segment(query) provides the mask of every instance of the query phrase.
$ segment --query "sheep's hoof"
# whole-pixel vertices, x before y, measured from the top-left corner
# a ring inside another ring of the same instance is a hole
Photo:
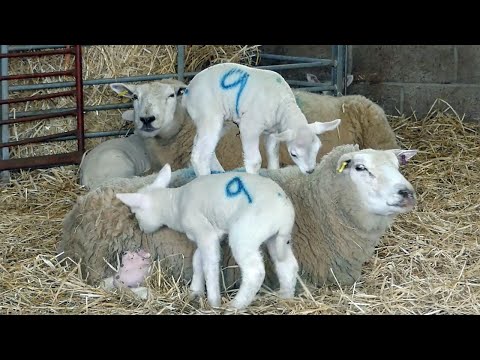
[[[294,296],[294,290],[279,290],[277,294],[281,299],[292,299]]]

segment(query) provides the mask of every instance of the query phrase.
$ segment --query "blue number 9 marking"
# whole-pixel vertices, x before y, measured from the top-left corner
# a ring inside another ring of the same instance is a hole
[[[250,75],[243,70],[234,68],[226,72],[222,77],[220,81],[220,85],[222,89],[227,90],[237,87],[239,88],[237,93],[235,107],[237,116],[239,116],[239,100],[242,93],[244,89],[248,79]],[[240,76],[234,81],[226,85],[226,80],[232,75],[236,74],[236,72]]]
[[[226,196],[229,197],[235,197],[239,195],[243,192],[246,196],[248,200],[249,203],[252,203],[253,201],[249,193],[245,187],[243,183],[239,177],[233,177],[227,184],[225,189],[226,191]],[[236,189],[232,189],[235,185]]]

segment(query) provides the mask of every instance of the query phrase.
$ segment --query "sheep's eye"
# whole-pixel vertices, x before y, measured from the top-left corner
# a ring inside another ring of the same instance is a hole
[[[297,154],[291,153],[290,154],[291,156],[295,158],[297,157]]]
[[[135,93],[132,98],[134,99],[132,100],[138,100],[138,97]]]
[[[173,93],[167,97],[172,98],[176,95]]]
[[[367,169],[366,168],[364,165],[356,165],[355,168],[355,170],[359,171],[363,171]]]

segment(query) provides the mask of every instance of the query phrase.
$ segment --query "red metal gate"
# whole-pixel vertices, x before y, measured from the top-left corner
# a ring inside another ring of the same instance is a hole
[[[16,123],[22,123],[69,116],[76,116],[76,130],[14,141],[5,140],[5,135],[0,141],[0,149],[21,145],[45,142],[69,136],[75,136],[77,143],[77,150],[72,152],[23,158],[5,159],[4,155],[0,161],[0,171],[15,169],[30,169],[64,165],[80,164],[84,151],[85,142],[84,133],[84,114],[82,68],[81,45],[72,45],[59,49],[49,50],[9,51],[5,53],[0,53],[0,60],[5,59],[35,57],[45,57],[66,54],[74,55],[75,59],[73,68],[64,71],[44,72],[25,74],[9,75],[1,74],[0,81],[4,90],[6,82],[10,80],[44,78],[59,76],[73,77],[75,81],[71,90],[11,99],[3,94],[4,99],[0,99],[0,104],[4,110],[9,104],[63,97],[76,97],[76,108],[57,111],[57,112],[16,118],[10,118],[8,111],[3,111],[0,115],[0,125],[4,130],[8,129],[8,125]]]

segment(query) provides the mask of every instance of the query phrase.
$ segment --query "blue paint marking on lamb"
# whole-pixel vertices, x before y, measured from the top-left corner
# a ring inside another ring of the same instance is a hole
[[[238,176],[232,178],[227,184],[225,188],[226,196],[229,197],[234,197],[238,196],[243,192],[247,198],[249,203],[253,202],[252,198],[249,193],[244,184]]]
[[[238,87],[238,89],[236,97],[235,108],[237,116],[240,116],[239,111],[239,101],[248,79],[250,75],[243,70],[234,68],[224,73],[220,80],[220,87],[224,90],[229,90]],[[228,78],[238,73],[238,78],[234,81],[228,84],[226,82]]]

